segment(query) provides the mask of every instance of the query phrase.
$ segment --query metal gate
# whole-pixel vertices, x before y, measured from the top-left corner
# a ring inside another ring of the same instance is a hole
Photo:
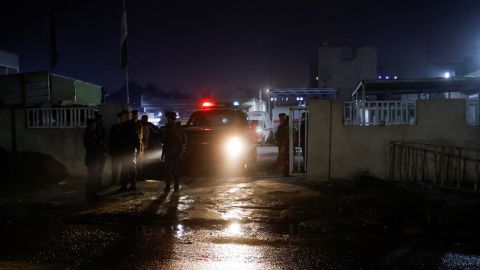
[[[480,180],[480,149],[476,148],[459,147],[453,146],[403,142],[391,142],[390,147],[390,179],[394,180],[414,182],[429,185],[436,185],[449,188],[478,191]]]
[[[289,127],[289,175],[299,175],[307,173],[307,162],[308,142],[307,138],[308,132],[308,107],[291,107],[289,110],[289,121],[288,119]]]

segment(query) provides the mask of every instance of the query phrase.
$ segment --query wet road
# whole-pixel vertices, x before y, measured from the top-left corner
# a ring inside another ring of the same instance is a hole
[[[365,216],[379,214],[358,207],[353,210],[360,212],[366,211],[365,215],[359,216],[345,210],[348,201],[336,199],[329,186],[316,186],[299,177],[295,178],[264,177],[260,171],[256,177],[224,177],[220,176],[190,177],[184,180],[179,193],[162,193],[163,183],[151,180],[139,183],[137,192],[116,193],[111,190],[103,191],[105,197],[97,202],[66,211],[52,211],[51,216],[40,218],[34,222],[2,218],[0,237],[0,269],[230,269],[480,269],[480,259],[478,245],[461,238],[447,241],[440,236],[415,231],[416,227],[407,226],[402,233],[374,220],[370,222]],[[258,161],[266,167],[272,162],[269,151]],[[343,197],[351,196],[352,190],[347,189],[341,193]]]

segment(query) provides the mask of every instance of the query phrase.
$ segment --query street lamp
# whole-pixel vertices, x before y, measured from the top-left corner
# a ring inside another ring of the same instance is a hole
[[[267,98],[267,110],[270,116],[271,113],[270,108],[270,89],[267,88],[266,90]]]

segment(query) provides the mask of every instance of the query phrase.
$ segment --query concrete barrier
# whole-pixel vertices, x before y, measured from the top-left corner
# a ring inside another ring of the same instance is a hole
[[[0,109],[0,146],[9,151],[15,150],[25,152],[34,152],[48,155],[65,166],[68,172],[71,177],[84,177],[86,170],[84,163],[85,152],[83,144],[83,128],[27,128],[25,116],[26,116],[25,109]],[[117,114],[121,109],[122,105],[109,105],[96,107],[103,116],[105,121],[104,125],[108,133],[110,126],[117,122]],[[107,161],[104,174],[109,175],[109,162]]]

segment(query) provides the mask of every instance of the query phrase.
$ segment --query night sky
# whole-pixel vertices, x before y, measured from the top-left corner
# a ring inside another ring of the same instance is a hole
[[[378,46],[379,69],[387,68],[400,62],[426,62],[429,54],[433,62],[462,62],[467,56],[480,63],[480,1],[471,0],[435,1],[399,1],[391,0],[375,1],[347,0],[306,2],[292,1],[159,1],[129,0],[127,4],[129,60],[130,78],[140,84],[153,83],[166,90],[177,88],[188,93],[200,93],[204,91],[217,91],[224,92],[273,87],[307,87],[309,82],[309,62],[320,45],[328,40],[328,45],[374,45]],[[48,30],[48,8],[54,6],[57,32],[58,64],[53,72],[102,85],[110,92],[119,89],[125,81],[124,74],[119,66],[121,1],[20,1],[12,2],[2,1],[0,9],[0,49],[19,54],[21,71],[47,70],[49,61]]]

